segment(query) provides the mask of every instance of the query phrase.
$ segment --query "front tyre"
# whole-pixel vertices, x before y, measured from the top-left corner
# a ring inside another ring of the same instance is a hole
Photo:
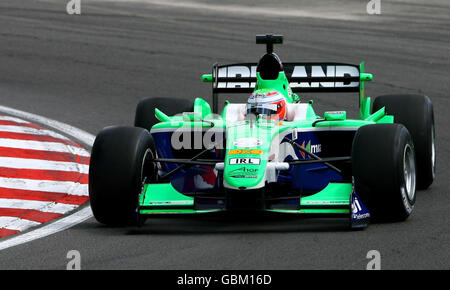
[[[105,127],[96,137],[92,150],[89,172],[89,194],[92,211],[96,220],[103,224],[113,226],[130,224],[136,222],[136,209],[138,205],[138,197],[143,185],[144,179],[152,174],[153,168],[146,160],[153,158],[153,152],[151,148],[154,148],[153,139],[147,130],[141,128],[120,126]]]
[[[355,184],[355,190],[365,205],[370,209],[372,220],[389,222],[402,221],[407,219],[413,210],[416,198],[416,167],[414,146],[410,135],[407,129],[401,124],[378,124],[363,126],[356,132],[353,143],[352,154],[353,173]]]
[[[417,187],[420,189],[426,189],[431,185],[435,177],[435,167],[436,157],[434,115],[433,106],[430,99],[426,96],[422,95],[417,95],[403,94],[401,95],[388,95],[378,96],[373,103],[373,110],[374,112],[384,107],[386,108],[386,113],[394,116],[395,123],[403,124],[409,131],[413,140],[416,154],[417,170]]]

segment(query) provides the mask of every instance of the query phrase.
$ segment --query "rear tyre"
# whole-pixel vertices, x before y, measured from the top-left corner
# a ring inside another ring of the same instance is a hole
[[[172,98],[148,98],[140,101],[137,106],[136,110],[135,119],[135,126],[143,128],[150,130],[152,126],[159,122],[160,122],[155,116],[155,108],[157,108],[166,114],[170,116],[184,112],[193,112],[193,103],[191,100]]]
[[[368,208],[371,212],[371,220],[378,221],[393,222],[406,220],[412,212],[415,202],[416,172],[414,148],[411,137],[407,129],[402,124],[375,124],[361,127],[356,133],[353,141],[352,154],[353,173],[355,184],[355,190],[362,201]]]
[[[435,177],[435,134],[433,106],[430,99],[426,96],[422,95],[385,95],[377,97],[373,104],[373,111],[375,112],[385,106],[387,114],[394,116],[395,123],[399,123],[404,125],[410,133],[413,141],[416,154],[417,172],[417,187],[420,189],[426,189],[431,185]]]
[[[138,205],[138,196],[142,189],[144,180],[153,178],[156,173],[154,164],[147,161],[154,157],[154,151],[150,148],[154,148],[153,140],[149,132],[141,128],[117,126],[105,127],[96,137],[92,150],[89,172],[89,194],[91,206],[94,216],[100,223],[112,226],[124,225],[136,223],[137,219],[136,209]]]

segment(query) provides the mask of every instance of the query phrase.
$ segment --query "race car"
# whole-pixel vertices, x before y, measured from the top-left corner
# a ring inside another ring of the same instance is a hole
[[[345,219],[351,229],[364,228],[372,221],[396,222],[406,220],[414,210],[417,189],[427,189],[435,179],[435,139],[433,106],[428,96],[400,94],[378,96],[371,107],[371,99],[365,95],[365,83],[373,79],[372,74],[364,72],[364,64],[284,62],[273,52],[274,44],[283,44],[283,35],[256,35],[256,43],[266,45],[266,52],[257,63],[244,63],[213,66],[212,73],[203,75],[202,81],[212,83],[212,106],[204,99],[147,98],[139,102],[136,109],[135,126],[113,126],[104,128],[96,137],[92,150],[89,174],[89,197],[94,217],[101,223],[114,226],[132,224],[142,225],[147,218],[162,215],[195,215],[231,212],[250,214],[261,212],[316,217],[332,217]],[[325,111],[321,117],[315,112],[312,101],[302,101],[301,93],[353,93],[359,94],[359,108],[358,119],[349,119],[345,110]],[[246,94],[242,103],[225,102],[219,111],[219,95]]]

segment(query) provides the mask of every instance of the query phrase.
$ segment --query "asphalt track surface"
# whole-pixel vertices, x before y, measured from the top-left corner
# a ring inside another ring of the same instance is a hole
[[[450,66],[450,3],[446,1],[382,1],[382,15],[367,15],[365,1],[278,1],[282,10],[275,9],[274,1],[259,1],[260,5],[255,9],[255,1],[164,1],[82,1],[82,15],[70,16],[65,13],[66,1],[1,0],[0,5],[0,104],[62,121],[94,134],[109,124],[133,124],[135,106],[140,99],[147,97],[179,97],[191,99],[195,96],[210,98],[210,86],[200,82],[200,74],[209,72],[214,62],[224,63],[256,61],[265,49],[254,44],[254,34],[275,32],[285,35],[285,45],[276,48],[283,61],[334,61],[354,63],[366,61],[366,70],[374,74],[374,81],[366,86],[367,95],[374,96],[390,93],[423,93],[429,95],[434,103],[437,141],[437,174],[435,182],[429,190],[418,192],[415,213],[404,223],[374,224],[364,231],[350,232],[339,222],[281,218],[271,219],[248,218],[238,219],[150,219],[143,228],[107,228],[91,219],[72,228],[44,238],[0,251],[0,269],[65,269],[68,261],[65,254],[72,248],[81,252],[81,269],[366,269],[366,253],[372,249],[380,251],[382,269],[450,269],[449,233],[450,225],[450,181],[448,177],[450,154],[449,112]],[[316,111],[321,114],[326,110],[346,109],[352,117],[356,115],[357,98],[354,94],[314,95]]]

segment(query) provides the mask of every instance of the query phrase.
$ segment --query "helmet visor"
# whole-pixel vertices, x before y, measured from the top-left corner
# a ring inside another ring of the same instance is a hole
[[[247,104],[247,114],[261,115],[265,115],[268,117],[272,116],[277,114],[277,105],[275,104],[268,104],[254,103],[251,103]]]

